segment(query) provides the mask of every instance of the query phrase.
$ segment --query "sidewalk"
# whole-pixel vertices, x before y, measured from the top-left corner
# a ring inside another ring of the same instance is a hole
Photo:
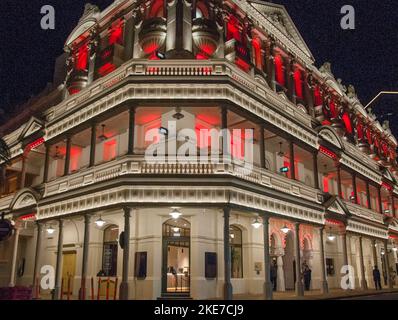
[[[385,289],[378,291],[374,289],[370,289],[365,291],[360,289],[356,290],[331,289],[327,295],[323,295],[320,290],[305,291],[305,297],[296,297],[296,296],[294,291],[278,292],[274,292],[273,300],[330,300],[344,298],[352,298],[379,294],[392,293],[398,293],[398,286],[393,289]],[[234,295],[234,300],[263,300],[263,295]]]

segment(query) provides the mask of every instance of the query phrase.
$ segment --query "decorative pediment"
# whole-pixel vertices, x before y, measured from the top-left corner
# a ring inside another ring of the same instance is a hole
[[[303,39],[301,35],[287,11],[284,6],[278,4],[253,0],[249,0],[250,5],[263,15],[266,19],[282,33],[286,36],[298,47],[309,57],[314,60],[313,56],[310,50]]]
[[[393,176],[389,170],[389,169],[386,168],[383,173],[383,177],[392,182],[396,181],[395,180],[394,176]]]
[[[37,205],[37,201],[40,199],[40,195],[31,189],[27,188],[20,190],[14,197],[14,198],[11,203],[10,206],[11,211],[13,211],[31,207]]]
[[[349,211],[345,205],[344,202],[342,202],[340,198],[336,196],[332,196],[331,198],[324,203],[325,208],[327,212],[329,212],[343,216],[348,216],[350,215]]]
[[[323,126],[318,129],[318,136],[324,140],[330,143],[339,149],[342,150],[344,149],[344,144],[340,137],[338,135],[333,129],[327,126]]]
[[[32,117],[26,124],[19,137],[19,140],[22,140],[30,136],[40,130],[44,128],[44,122],[34,117]]]

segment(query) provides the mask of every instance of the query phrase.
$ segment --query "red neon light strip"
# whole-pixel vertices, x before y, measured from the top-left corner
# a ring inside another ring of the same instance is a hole
[[[323,146],[320,146],[319,151],[325,155],[333,159],[334,160],[338,159],[338,156],[333,152],[327,148]]]

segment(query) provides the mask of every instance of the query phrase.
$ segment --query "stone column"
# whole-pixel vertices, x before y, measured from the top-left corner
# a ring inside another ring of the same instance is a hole
[[[43,183],[46,183],[48,180],[49,160],[50,162],[50,146],[47,144],[45,144],[46,151],[45,152],[44,170],[43,177]]]
[[[64,175],[68,175],[69,173],[70,162],[71,148],[71,138],[69,135],[66,140],[66,153],[65,160]]]
[[[386,268],[387,284],[389,289],[393,289],[393,285],[390,272],[390,264],[388,250],[388,240],[386,240],[385,239],[384,244],[385,260]]]
[[[363,290],[367,290],[368,289],[368,285],[367,285],[365,269],[363,251],[363,247],[362,236],[359,237],[360,253],[360,257],[361,281],[361,287]]]
[[[337,180],[338,192],[338,196],[341,198],[343,198],[342,189],[341,172],[341,167],[339,163],[338,163],[336,167],[337,167]]]
[[[294,160],[295,158],[294,145],[293,141],[291,141],[289,142],[290,158],[290,169],[289,167],[291,179],[294,180],[296,179],[295,172],[295,164]]]
[[[301,267],[300,246],[300,232],[299,234],[300,228],[300,223],[296,222],[294,223],[295,229],[295,239],[294,244],[295,250],[296,270],[296,282],[295,287],[296,291],[296,295],[300,297],[300,296],[304,296],[304,290],[302,281],[301,276]]]
[[[18,226],[17,228],[16,226],[14,235],[13,252],[12,257],[11,270],[9,287],[15,287],[15,280],[16,268],[18,249],[19,242],[20,230]]]
[[[130,239],[130,225],[131,209],[127,207],[124,207],[124,232],[123,239],[124,237],[123,260],[122,281],[120,286],[119,299],[122,300],[128,300],[129,296],[129,288],[128,283],[129,271]]]
[[[391,198],[392,212],[392,216],[396,218],[395,202],[395,198],[393,192],[391,192]]]
[[[60,294],[62,289],[61,286],[62,271],[63,249],[63,228],[64,222],[61,218],[59,221],[59,233],[58,237],[57,254],[56,264],[55,279],[55,286],[53,291],[52,298],[54,300],[59,300],[60,298]]]
[[[136,112],[135,107],[131,107],[129,110],[129,129],[128,148],[128,153],[129,155],[133,155],[134,153],[135,128],[135,116]]]
[[[228,139],[228,111],[226,106],[222,106],[221,109],[221,119],[222,139],[222,150],[223,162],[225,162],[230,155],[230,147]]]
[[[96,123],[92,123],[91,128],[91,135],[90,152],[89,167],[93,167],[95,164],[96,147],[97,133],[97,125]]]
[[[231,209],[229,207],[225,207],[224,209],[224,300],[232,300],[233,296],[233,290],[231,282],[231,260],[230,239],[230,227],[229,223],[230,217],[230,213]]]
[[[85,214],[84,217],[84,238],[83,247],[82,268],[81,281],[80,296],[80,300],[85,300],[86,298],[87,286],[87,274],[88,262],[89,252],[90,230],[90,223],[91,217],[89,214]]]
[[[275,43],[273,39],[269,39],[266,43],[266,63],[267,77],[268,83],[271,89],[274,91],[276,90],[275,81],[275,71],[274,58],[273,54]]]
[[[284,266],[283,262],[283,258],[282,256],[278,256],[277,259],[277,291],[284,292],[286,291],[285,284],[284,270],[283,266]]]
[[[265,146],[265,137],[264,128],[261,124],[260,126],[260,139],[259,143],[260,149],[260,160],[261,168],[266,169],[266,163]]]
[[[26,166],[27,154],[24,153],[22,156],[22,167],[20,183],[19,188],[22,189],[25,187],[26,175]]]
[[[377,251],[377,247],[376,249],[377,244],[375,239],[373,239],[372,242],[372,250],[373,256],[374,266],[378,266]]]
[[[354,173],[352,173],[352,183],[353,189],[354,203],[357,204],[358,204],[358,195],[357,191],[356,174]]]
[[[318,151],[317,151],[313,153],[313,162],[314,180],[314,188],[316,189],[320,189],[319,181],[318,166]]]
[[[326,294],[329,292],[327,279],[325,262],[324,245],[324,227],[322,227],[319,229],[320,241],[320,255],[321,279],[321,288],[322,294]]]
[[[384,214],[383,209],[382,199],[381,190],[381,186],[378,187],[378,192],[379,206],[379,210],[381,214]]]
[[[341,234],[342,239],[343,259],[343,264],[344,266],[348,266],[349,265],[348,256],[347,239],[347,234],[344,230]]]
[[[38,285],[37,281],[41,279],[39,279],[40,258],[41,250],[42,234],[41,236],[42,228],[42,224],[36,221],[37,231],[36,248],[34,265],[33,278],[32,286],[33,296],[34,298],[38,299],[38,296],[36,296],[36,293],[38,289]]]
[[[366,183],[366,189],[367,201],[367,205],[368,209],[372,209],[371,200],[370,189],[370,185],[368,180]]]
[[[6,190],[6,182],[7,184],[6,177],[6,166],[3,164],[4,165],[0,166],[0,195],[5,194]]]
[[[273,296],[273,290],[271,281],[270,276],[270,246],[269,225],[269,216],[267,215],[263,215],[262,217],[263,221],[263,225],[264,251],[264,265],[265,279],[263,289],[264,295],[264,299],[267,300],[272,300]]]

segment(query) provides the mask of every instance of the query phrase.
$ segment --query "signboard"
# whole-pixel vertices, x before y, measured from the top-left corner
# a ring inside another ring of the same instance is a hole
[[[13,229],[13,227],[10,221],[9,220],[1,219],[0,222],[0,241],[4,241],[11,237]]]

